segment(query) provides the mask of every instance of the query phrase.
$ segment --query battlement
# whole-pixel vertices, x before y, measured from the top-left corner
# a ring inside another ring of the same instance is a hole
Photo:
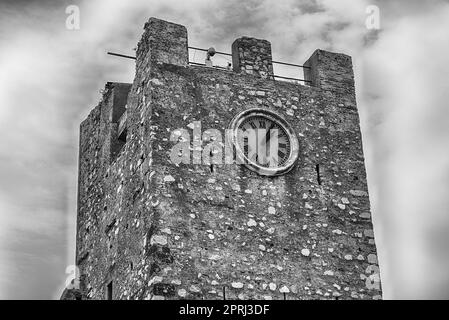
[[[149,61],[156,64],[165,63],[182,66],[188,66],[188,35],[187,30],[184,26],[151,17],[145,25],[145,31],[139,43],[137,53],[137,68]],[[346,93],[354,88],[351,58],[346,55],[317,49],[305,63],[305,80],[312,86],[318,87],[324,90],[332,90],[337,91],[342,90]],[[232,44],[232,68],[233,72],[248,74],[265,79],[274,80],[273,73],[273,64],[271,44],[268,40],[245,37],[237,38]]]
[[[232,43],[232,71],[189,65],[187,29],[183,26],[151,17],[146,25],[137,50],[135,79],[132,84],[108,83],[99,104],[81,125],[80,135],[76,262],[81,274],[79,291],[65,291],[64,298],[116,299],[379,299],[381,291],[357,108],[356,104],[351,59],[347,55],[318,50],[306,61],[306,76],[310,86],[274,80],[271,46],[267,40],[242,37]],[[216,163],[203,158],[219,153],[226,141],[209,142],[212,133],[221,138],[239,114],[254,110],[273,115],[288,126],[297,156],[289,170],[275,176],[265,176],[239,163]],[[185,161],[178,163],[172,159],[173,150],[181,151]]]
[[[257,76],[266,79],[270,79],[273,72],[271,45],[267,40],[263,40],[247,37],[242,37],[234,41],[232,45],[232,52],[233,70],[236,72],[241,72]]]
[[[137,51],[137,69],[141,63],[151,62],[156,64],[165,63],[183,66],[188,66],[188,47],[187,30],[184,26],[155,18],[150,18],[144,27],[144,33],[138,44]]]

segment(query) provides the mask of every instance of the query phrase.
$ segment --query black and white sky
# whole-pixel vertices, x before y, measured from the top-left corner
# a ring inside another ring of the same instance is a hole
[[[109,0],[34,0],[26,1],[0,0],[0,185],[0,299],[59,299],[66,277],[66,266],[74,264],[79,124],[100,99],[100,92],[106,81],[133,82],[135,62],[105,55],[108,50],[133,55],[146,20],[152,16],[185,25],[189,33],[189,45],[229,52],[233,40],[246,34],[271,41],[275,60],[302,64],[318,48],[349,54],[353,57],[369,188],[385,298],[449,298],[449,62],[449,1],[441,0],[338,0],[188,0],[137,0],[131,1]],[[66,29],[66,7],[73,4],[80,8],[80,30]],[[380,31],[366,29],[367,8],[371,4],[380,8]]]

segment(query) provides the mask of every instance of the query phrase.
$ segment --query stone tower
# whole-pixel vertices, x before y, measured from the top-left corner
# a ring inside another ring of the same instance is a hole
[[[187,31],[184,26],[152,18],[146,24],[137,50],[135,78],[133,84],[107,83],[100,103],[91,112],[80,128],[78,205],[76,262],[81,273],[79,297],[92,299],[224,299],[269,299],[376,299],[381,297],[379,274],[371,217],[351,58],[347,55],[316,50],[305,64],[306,85],[273,80],[271,46],[268,41],[245,37],[237,39],[232,46],[233,70],[189,65]],[[287,126],[296,156],[284,171],[268,176],[244,164],[205,160],[207,155],[223,155],[225,131],[238,115],[249,110],[272,113]],[[172,160],[173,147],[180,141],[188,142],[180,163]],[[215,149],[206,143],[208,131],[223,132],[223,141],[214,141]]]

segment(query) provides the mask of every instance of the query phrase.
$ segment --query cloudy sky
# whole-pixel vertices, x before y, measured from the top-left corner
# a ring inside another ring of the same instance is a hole
[[[346,53],[353,56],[370,194],[385,298],[449,298],[449,152],[448,148],[449,128],[449,1],[293,0],[224,1],[212,0],[121,1],[117,0],[25,1],[0,0],[0,166],[0,299],[59,299],[66,277],[66,267],[74,263],[78,140],[79,123],[100,100],[100,91],[106,81],[133,82],[134,61],[105,55],[106,50],[132,54],[146,20],[153,16],[185,25],[189,33],[189,45],[201,47],[214,46],[217,50],[229,52],[233,40],[243,35],[271,40],[274,60],[303,63],[316,48]],[[366,7],[376,4],[380,10],[380,31],[366,29]],[[75,4],[80,8],[80,30],[66,29],[66,7]],[[291,75],[292,70],[279,70],[280,74]]]

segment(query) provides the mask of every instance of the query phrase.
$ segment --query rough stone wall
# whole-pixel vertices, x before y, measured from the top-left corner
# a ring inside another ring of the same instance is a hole
[[[320,88],[324,91],[337,91],[351,100],[355,100],[354,73],[353,75],[352,61],[351,57],[347,55],[317,49],[312,55],[303,65],[309,67],[304,69],[305,80],[311,81],[311,85]]]
[[[264,40],[246,37],[242,37],[235,40],[232,45],[232,50],[233,70],[236,72],[240,72],[249,74],[263,78],[272,78],[273,70],[272,61],[271,44],[266,40]]]
[[[169,23],[160,19],[150,18],[144,27],[144,33],[138,45],[137,55],[143,55],[148,56],[149,60],[155,63],[167,63],[186,66],[188,63],[188,47],[187,30],[184,26],[173,23]]]
[[[80,290],[76,289],[65,289],[62,294],[60,298],[60,300],[83,300],[82,294]],[[83,298],[86,299],[86,297]]]
[[[227,299],[283,299],[285,292],[287,299],[363,299],[380,298],[381,290],[378,282],[367,284],[367,277],[378,272],[358,115],[354,96],[344,92],[354,90],[339,83],[333,88],[329,79],[326,89],[259,78],[253,75],[209,68],[184,65],[184,45],[170,47],[171,59],[162,53],[157,58],[147,46],[155,36],[148,27],[138,47],[136,76],[127,100],[128,131],[126,143],[115,159],[110,159],[110,148],[115,126],[108,118],[113,109],[113,85],[108,86],[102,101],[81,125],[77,262],[80,268],[83,294],[90,298],[105,299],[107,283],[113,282],[113,299],[223,299],[223,286]],[[179,128],[189,130],[192,139],[192,122],[201,121],[202,130],[217,129],[224,133],[233,116],[243,110],[254,107],[267,108],[283,116],[294,128],[300,143],[300,156],[297,164],[288,174],[277,177],[262,177],[240,165],[173,164],[170,160],[170,151],[175,143],[170,140],[170,133]],[[155,29],[160,40],[152,43],[157,48],[167,45],[166,36],[182,34],[183,27],[150,18],[160,27]],[[338,54],[330,62],[338,72],[345,67]],[[329,77],[340,76],[330,72],[322,75]],[[317,60],[316,68],[324,68]]]

